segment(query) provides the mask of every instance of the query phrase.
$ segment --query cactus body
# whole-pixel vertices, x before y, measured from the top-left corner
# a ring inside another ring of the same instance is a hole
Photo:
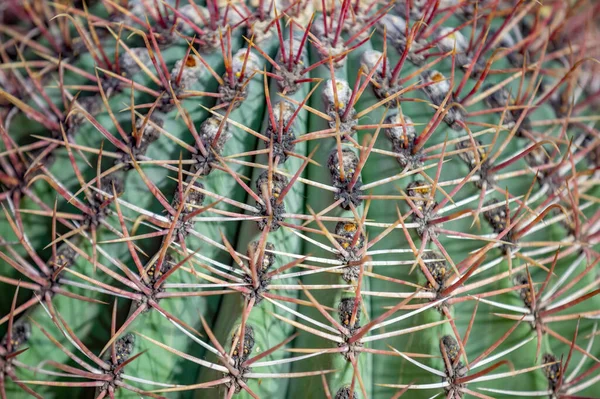
[[[152,1],[50,2],[33,0],[0,9],[0,200],[0,334],[0,391],[2,397],[315,398],[410,398],[600,397],[598,332],[600,242],[598,101],[600,90],[596,44],[598,4],[590,0],[534,3],[504,0],[342,1]]]

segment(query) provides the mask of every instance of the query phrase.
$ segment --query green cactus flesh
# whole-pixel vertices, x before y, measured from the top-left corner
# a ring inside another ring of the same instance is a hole
[[[0,337],[0,398],[400,398],[507,398],[511,397],[600,398],[600,349],[596,341],[600,312],[600,134],[597,130],[600,90],[598,47],[599,5],[594,1],[441,0],[351,1],[136,0],[64,1],[26,0],[0,4]]]

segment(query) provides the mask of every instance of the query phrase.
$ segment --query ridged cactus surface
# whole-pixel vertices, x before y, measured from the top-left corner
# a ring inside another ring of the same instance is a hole
[[[0,4],[0,352],[0,398],[8,398],[388,398],[600,398],[600,132],[599,3],[594,0],[316,0],[59,0],[6,0]]]

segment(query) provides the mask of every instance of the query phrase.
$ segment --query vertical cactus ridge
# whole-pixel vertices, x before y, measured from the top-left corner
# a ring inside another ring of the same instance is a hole
[[[348,398],[596,398],[600,389],[598,342],[600,241],[598,100],[600,89],[597,42],[599,5],[593,1],[444,0],[346,1],[296,0],[190,0],[8,1],[0,6],[0,398]]]

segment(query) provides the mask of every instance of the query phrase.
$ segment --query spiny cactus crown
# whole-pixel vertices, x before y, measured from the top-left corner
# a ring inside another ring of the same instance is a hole
[[[10,0],[0,3],[0,298],[0,395],[9,398],[241,397],[264,398],[409,398],[597,397],[600,390],[598,336],[600,237],[600,135],[597,130],[600,78],[597,59],[600,4],[593,0],[398,0],[394,1],[230,0],[118,0],[78,1]]]

